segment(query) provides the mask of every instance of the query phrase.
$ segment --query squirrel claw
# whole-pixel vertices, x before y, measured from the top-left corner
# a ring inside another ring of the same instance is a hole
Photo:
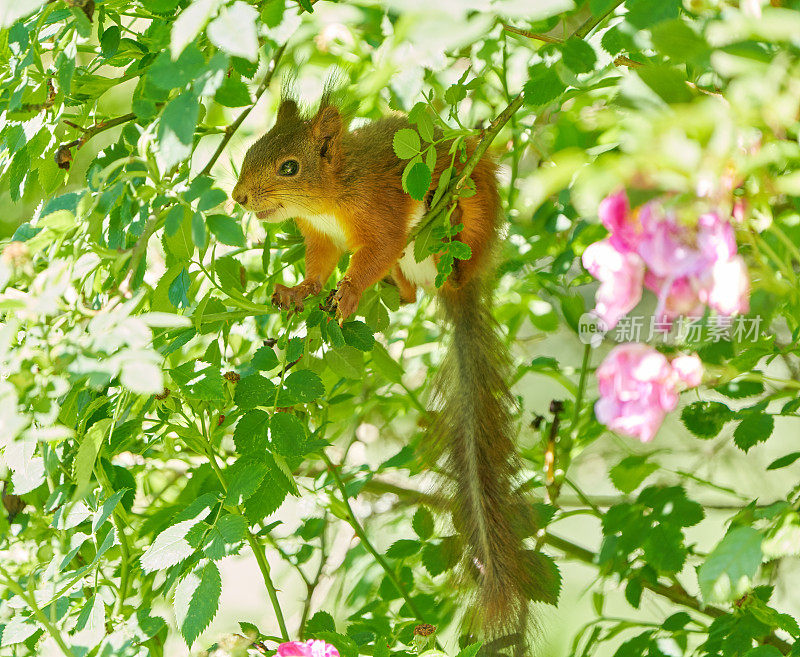
[[[344,277],[339,283],[333,297],[331,305],[335,311],[335,319],[341,324],[351,315],[357,310],[360,301],[361,295],[355,288],[352,282]]]
[[[271,299],[272,304],[284,310],[297,312],[301,312],[304,308],[303,300],[306,295],[302,285],[292,287],[288,287],[281,284],[276,284],[274,292]]]

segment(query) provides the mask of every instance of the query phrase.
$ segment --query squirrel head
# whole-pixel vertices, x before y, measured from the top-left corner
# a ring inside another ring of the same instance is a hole
[[[340,111],[324,99],[313,118],[307,119],[302,116],[296,102],[290,99],[283,100],[278,111],[276,122],[273,128],[252,145],[245,156],[238,181],[232,193],[232,198],[246,209],[256,213],[257,218],[269,223],[278,223],[290,218],[324,214],[341,165],[341,140],[344,126]]]

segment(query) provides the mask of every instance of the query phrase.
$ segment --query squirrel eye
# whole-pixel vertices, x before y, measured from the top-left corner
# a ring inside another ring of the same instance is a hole
[[[295,160],[287,160],[281,164],[278,170],[278,174],[282,176],[293,176],[297,174],[299,169],[299,163]]]

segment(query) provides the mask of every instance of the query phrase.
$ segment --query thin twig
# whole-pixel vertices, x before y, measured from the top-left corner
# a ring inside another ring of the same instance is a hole
[[[270,85],[280,59],[287,47],[287,43],[283,43],[275,52],[269,65],[268,70],[263,80],[255,92],[255,96],[253,102],[243,110],[237,118],[226,128],[221,141],[214,153],[199,175],[201,176],[209,174],[213,166],[221,155],[232,137],[253,109]]]

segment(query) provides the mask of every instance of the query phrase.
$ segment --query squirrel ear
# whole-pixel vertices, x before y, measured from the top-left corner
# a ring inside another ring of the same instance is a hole
[[[335,148],[332,147],[336,139],[340,135],[342,128],[342,119],[338,110],[332,106],[325,106],[318,111],[317,115],[313,118],[311,126],[314,137],[320,142],[320,155],[330,162],[335,154]]]
[[[290,98],[282,101],[279,107],[277,115],[277,123],[294,117],[298,115],[298,107],[296,102]]]

